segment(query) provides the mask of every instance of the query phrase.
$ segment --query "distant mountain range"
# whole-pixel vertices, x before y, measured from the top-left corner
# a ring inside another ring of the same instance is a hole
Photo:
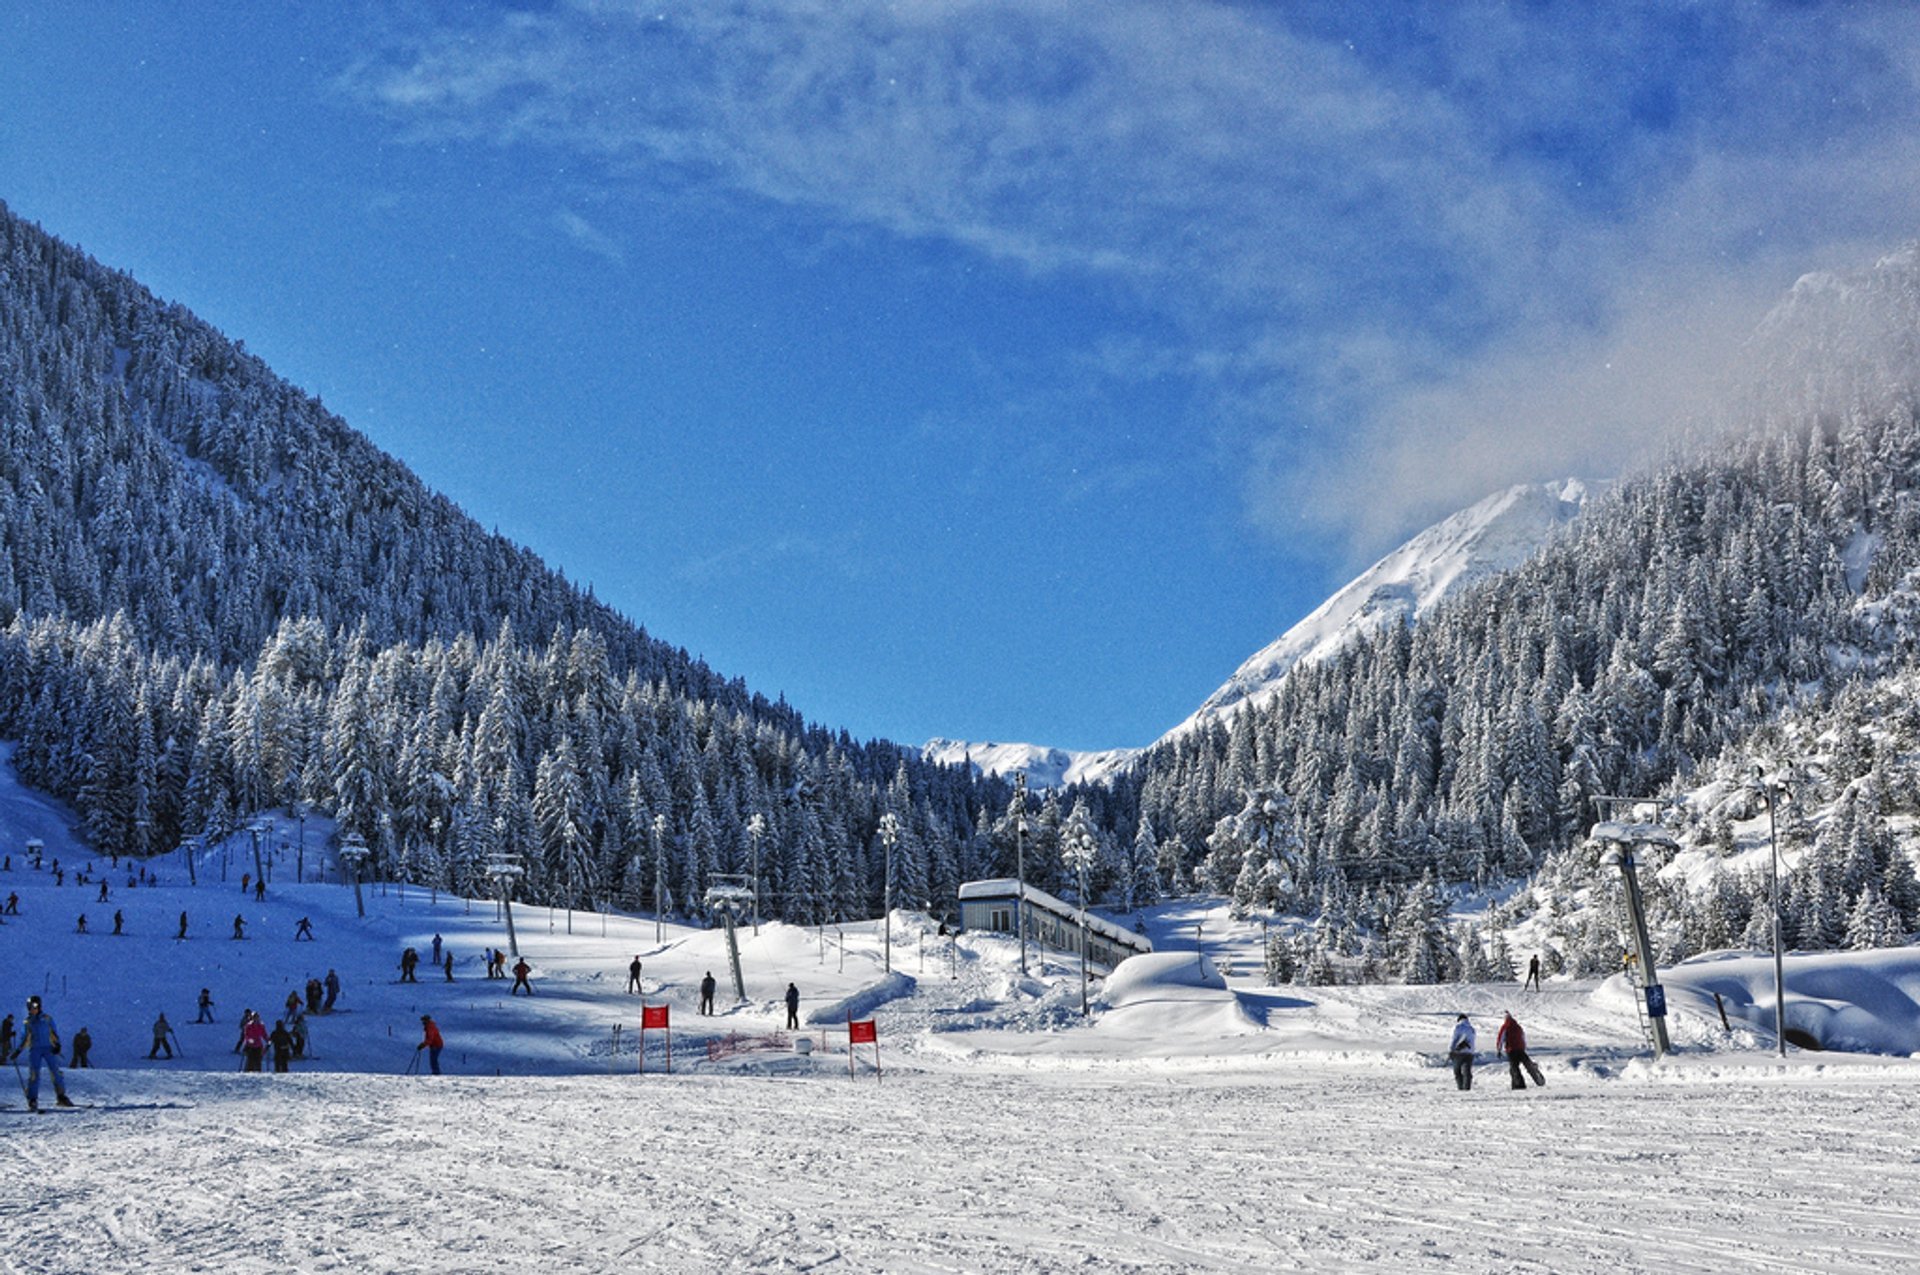
[[[1517,485],[1495,494],[1417,534],[1350,582],[1281,636],[1245,661],[1195,712],[1156,742],[1165,743],[1230,716],[1242,707],[1270,702],[1289,673],[1298,665],[1323,660],[1387,625],[1410,623],[1464,588],[1519,565],[1580,514],[1592,494],[1588,484],[1576,478],[1549,483]],[[1117,749],[1087,752],[1016,743],[985,743],[934,738],[922,747],[925,758],[944,765],[968,762],[989,776],[1025,771],[1037,788],[1107,781],[1133,763],[1143,749]]]

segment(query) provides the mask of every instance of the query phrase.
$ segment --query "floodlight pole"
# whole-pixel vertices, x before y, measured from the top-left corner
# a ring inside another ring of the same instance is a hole
[[[752,922],[754,935],[758,937],[760,926],[760,849],[762,839],[767,829],[767,822],[763,814],[756,812],[749,821],[747,827],[750,836],[752,848],[753,889]]]
[[[1017,884],[1016,907],[1016,927],[1019,932],[1020,946],[1020,969],[1023,976],[1028,973],[1027,938],[1025,915],[1024,870],[1024,835],[1026,827],[1026,811],[1027,779],[1025,770],[1016,773],[1015,784],[1016,806],[1015,828],[1016,834],[1016,876]]]
[[[899,823],[897,817],[890,811],[880,818],[878,830],[885,849],[885,866],[883,899],[884,971],[891,973],[891,900],[893,884],[893,868],[894,850],[899,836]]]
[[[1771,925],[1773,954],[1776,983],[1776,1039],[1778,1053],[1783,1059],[1786,1055],[1787,1041],[1785,1035],[1783,945],[1782,941],[1780,868],[1775,819],[1776,794],[1792,795],[1786,786],[1764,779],[1756,766],[1755,778],[1765,801],[1768,815],[1771,886]]]

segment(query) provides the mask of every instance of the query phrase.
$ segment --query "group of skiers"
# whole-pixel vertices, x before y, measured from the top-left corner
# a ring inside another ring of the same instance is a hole
[[[1537,1088],[1545,1085],[1544,1074],[1528,1053],[1524,1029],[1511,1013],[1507,1011],[1496,1036],[1496,1054],[1507,1058],[1512,1089],[1525,1090],[1529,1077]],[[1448,1052],[1457,1087],[1462,1091],[1471,1090],[1477,1046],[1476,1031],[1467,1014],[1461,1012],[1456,1020]]]

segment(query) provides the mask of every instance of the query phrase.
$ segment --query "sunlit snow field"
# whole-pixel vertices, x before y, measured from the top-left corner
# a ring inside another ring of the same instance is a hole
[[[1671,972],[1679,1057],[1651,1065],[1625,992],[1550,979],[1543,993],[1483,986],[1264,989],[1255,978],[1260,930],[1200,901],[1157,909],[1149,923],[1161,951],[1093,984],[1084,1021],[1078,965],[1032,952],[1027,976],[1009,939],[937,936],[922,917],[897,912],[889,978],[879,922],[816,932],[771,924],[741,932],[747,1000],[733,996],[721,933],[590,914],[515,908],[519,942],[535,971],[531,1000],[481,976],[477,952],[506,938],[493,905],[369,886],[362,920],[350,886],[293,882],[293,853],[277,861],[265,903],[240,897],[250,838],[202,857],[196,889],[176,856],[161,861],[161,886],[57,886],[18,851],[39,836],[69,869],[86,862],[59,808],[10,784],[0,784],[0,897],[17,890],[22,913],[0,925],[0,994],[18,1018],[26,993],[42,993],[65,1034],[89,1027],[96,1069],[67,1074],[82,1111],[30,1116],[16,1096],[0,1114],[0,1271],[1036,1270],[1911,1271],[1920,1248],[1920,1067],[1905,1055],[1771,1053],[1772,1040],[1737,1020],[1770,987],[1770,962],[1704,962]],[[314,1020],[314,1053],[288,1076],[240,1075],[232,1047],[242,1006],[274,1016],[289,991],[332,967],[343,977],[340,1012]],[[1911,1050],[1915,955],[1904,948],[1868,971],[1888,1038]],[[1501,1009],[1525,1021],[1549,1085],[1517,1094],[1489,1050]],[[1474,1091],[1457,1092],[1441,1058],[1455,1012],[1477,1019],[1486,1051]],[[422,965],[419,984],[394,983],[401,946],[427,948],[437,932],[456,957],[454,983]],[[407,1075],[423,1012],[436,1016],[448,1038],[444,1077]],[[672,1014],[673,1075],[661,1032],[649,1033],[645,1075],[633,1045],[642,999]],[[845,1019],[870,1013],[879,1025],[881,1073],[865,1049],[849,1075]],[[1847,975],[1823,958],[1791,965],[1827,1003]],[[148,1062],[151,1022],[164,1009],[185,1056]],[[778,999],[792,981],[813,1055],[797,1055]],[[710,969],[721,985],[718,1016],[696,1015],[697,982]],[[1709,984],[1736,1004],[1736,1032],[1706,1011]],[[213,990],[219,1023],[193,1024],[198,987]],[[624,992],[627,962],[642,957],[645,998]],[[326,828],[307,821],[309,877]],[[299,917],[312,917],[317,942],[293,940]],[[228,938],[238,912],[250,938]]]

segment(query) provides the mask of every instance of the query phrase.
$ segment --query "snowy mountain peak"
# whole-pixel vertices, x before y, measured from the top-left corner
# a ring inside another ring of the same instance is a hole
[[[1423,615],[1460,588],[1517,566],[1582,511],[1591,494],[1586,484],[1576,478],[1541,484],[1520,484],[1495,494],[1421,532],[1368,569],[1271,644],[1254,655],[1191,716],[1162,738],[1169,741],[1248,704],[1269,701],[1294,666],[1332,656],[1362,634]]]
[[[1104,782],[1120,772],[1140,754],[1138,749],[1118,749],[1098,751],[1074,751],[1020,743],[972,742],[935,738],[923,745],[922,754],[927,761],[942,765],[970,765],[985,776],[1002,776],[1024,771],[1035,788],[1057,788],[1085,782]]]

